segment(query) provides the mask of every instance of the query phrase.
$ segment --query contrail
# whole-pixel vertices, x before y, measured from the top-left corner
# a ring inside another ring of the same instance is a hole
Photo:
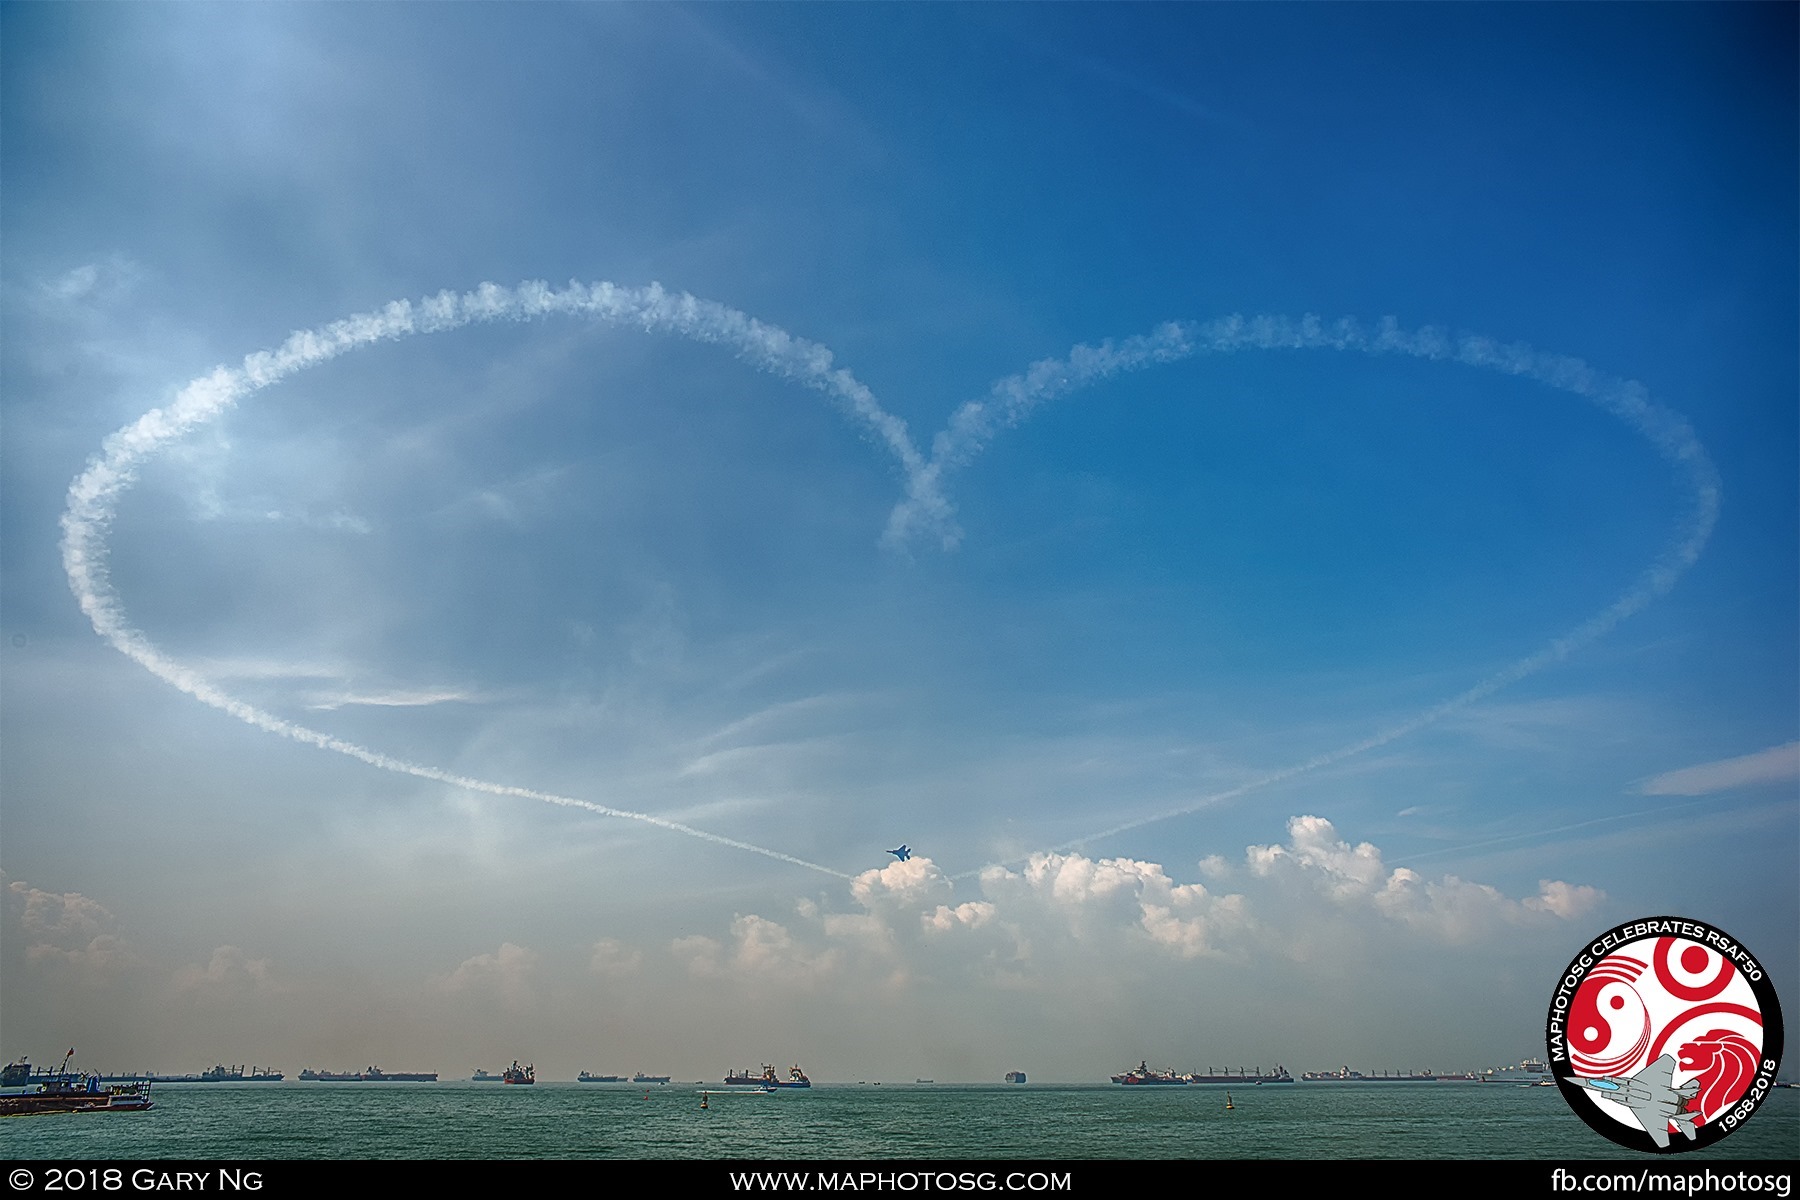
[[[1046,359],[993,385],[986,398],[965,403],[936,437],[917,489],[922,496],[938,497],[943,476],[968,464],[1001,429],[1021,423],[1040,405],[1112,376],[1194,356],[1248,350],[1327,349],[1459,363],[1532,380],[1581,397],[1621,420],[1654,448],[1682,480],[1692,502],[1659,555],[1615,601],[1568,632],[1459,693],[1373,735],[1168,810],[1128,821],[1052,848],[1058,852],[1194,812],[1370,751],[1431,725],[1509,685],[1568,658],[1671,589],[1701,553],[1718,519],[1721,484],[1714,464],[1684,417],[1652,401],[1643,385],[1598,372],[1581,360],[1475,335],[1452,336],[1432,326],[1408,332],[1388,317],[1371,332],[1350,318],[1327,323],[1312,315],[1299,318],[1233,315],[1201,324],[1172,322],[1125,341],[1076,346],[1066,359]],[[908,498],[889,515],[888,537],[905,538],[913,529],[933,523],[953,534],[939,513]]]
[[[529,799],[637,821],[846,879],[851,875],[804,859],[648,814],[526,788],[493,783],[398,759],[281,718],[228,695],[199,673],[167,657],[130,623],[109,578],[107,536],[121,496],[136,480],[139,466],[170,443],[230,409],[242,399],[297,372],[373,343],[495,320],[526,320],[554,313],[585,316],[727,346],[758,368],[823,392],[896,455],[908,479],[907,498],[927,522],[947,521],[949,512],[902,420],[884,411],[873,394],[846,369],[834,367],[831,351],[722,305],[652,285],[642,288],[572,283],[561,291],[530,281],[511,289],[488,283],[466,293],[444,292],[415,304],[405,301],[290,336],[278,349],[250,354],[240,367],[221,366],[184,386],[169,406],[153,410],[105,439],[101,452],[71,484],[63,524],[62,557],[71,588],[97,632],[114,647],[174,687],[259,729],[350,757],[378,768],[498,796]]]
[[[1390,865],[1401,866],[1429,858],[1539,839],[1604,824],[1660,816],[1701,806],[1720,802],[1720,797],[1712,795],[1685,802],[1625,813],[1614,814],[1534,832],[1498,837],[1454,847],[1434,848],[1391,860]]]

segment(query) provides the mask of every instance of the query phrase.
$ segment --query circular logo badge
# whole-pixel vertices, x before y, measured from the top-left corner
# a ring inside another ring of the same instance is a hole
[[[1722,930],[1694,919],[1665,916],[1628,921],[1596,937],[1569,963],[1553,994],[1546,1026],[1548,1061],[1565,1100],[1589,1126],[1620,1145],[1652,1153],[1676,1153],[1709,1145],[1723,1139],[1748,1119],[1773,1087],[1781,1059],[1783,1027],[1774,987],[1751,951]]]

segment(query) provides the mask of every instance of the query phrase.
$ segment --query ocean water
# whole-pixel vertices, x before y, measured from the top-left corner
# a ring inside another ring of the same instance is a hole
[[[57,1115],[0,1119],[0,1157],[16,1160],[186,1159],[190,1160],[615,1159],[806,1161],[871,1160],[918,1163],[955,1160],[1232,1159],[1298,1160],[1399,1159],[1490,1159],[1645,1160],[1590,1131],[1553,1088],[1446,1084],[1307,1084],[1231,1088],[1232,1111],[1223,1088],[1124,1088],[1113,1086],[824,1085],[767,1095],[711,1095],[704,1110],[698,1084],[645,1087],[543,1083],[528,1088],[463,1082],[428,1084],[321,1084],[280,1083],[157,1086],[154,1109],[140,1113]],[[1800,1152],[1800,1090],[1777,1090],[1739,1131],[1714,1146],[1677,1157],[1688,1164],[1796,1157]]]

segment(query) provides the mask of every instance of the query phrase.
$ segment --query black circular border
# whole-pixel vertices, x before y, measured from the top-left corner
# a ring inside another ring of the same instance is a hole
[[[1752,1116],[1771,1092],[1779,1069],[1784,1043],[1780,1006],[1768,971],[1744,943],[1713,924],[1691,918],[1665,915],[1637,918],[1620,924],[1588,940],[1557,979],[1545,1024],[1547,1062],[1566,1103],[1589,1127],[1621,1146],[1651,1154],[1680,1153],[1709,1146],[1728,1136]],[[1608,1116],[1582,1093],[1586,1090],[1569,1081],[1575,1075],[1566,1046],[1566,1028],[1559,1029],[1559,1020],[1566,1025],[1569,1002],[1590,969],[1625,943],[1649,938],[1678,937],[1718,952],[1720,947],[1705,940],[1712,934],[1738,948],[1756,964],[1763,978],[1753,981],[1739,969],[1757,1002],[1763,1021],[1763,1044],[1758,1069],[1748,1094],[1733,1110],[1743,1109],[1743,1115],[1730,1127],[1719,1121],[1700,1125],[1693,1139],[1674,1133],[1666,1148],[1658,1147],[1648,1133],[1633,1130]],[[1685,932],[1667,932],[1667,924],[1699,930],[1698,937]],[[1606,949],[1594,953],[1604,942]]]

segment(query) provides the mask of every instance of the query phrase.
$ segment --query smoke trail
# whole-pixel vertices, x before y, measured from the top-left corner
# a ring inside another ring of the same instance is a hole
[[[947,521],[949,512],[903,422],[882,408],[873,394],[846,369],[835,368],[830,350],[719,304],[659,287],[625,288],[605,282],[553,290],[539,281],[510,289],[487,283],[467,293],[444,292],[415,304],[404,301],[290,336],[278,349],[250,354],[239,368],[222,366],[183,387],[169,406],[153,410],[106,439],[101,452],[71,484],[63,524],[62,556],[71,588],[97,632],[115,648],[178,689],[259,729],[351,757],[378,768],[497,796],[529,799],[637,821],[846,879],[848,874],[780,852],[718,835],[663,818],[527,788],[492,783],[397,759],[275,716],[224,693],[197,672],[170,659],[130,624],[109,579],[107,535],[122,494],[135,482],[140,465],[176,439],[224,413],[241,400],[304,369],[373,343],[495,320],[526,320],[554,313],[581,315],[728,346],[756,367],[822,392],[897,456],[908,481],[908,501],[929,521]]]
[[[931,459],[923,466],[920,493],[937,498],[943,475],[968,464],[1001,429],[1019,424],[1042,404],[1118,374],[1196,356],[1245,350],[1306,349],[1353,350],[1372,355],[1396,354],[1481,368],[1532,380],[1581,397],[1614,416],[1651,444],[1682,480],[1692,502],[1659,555],[1615,601],[1568,632],[1459,693],[1373,735],[1162,812],[1128,821],[1054,847],[1055,853],[1183,815],[1331,765],[1398,740],[1571,656],[1665,593],[1700,555],[1717,521],[1721,489],[1716,468],[1684,418],[1652,401],[1643,385],[1603,374],[1576,358],[1541,353],[1523,344],[1505,344],[1477,335],[1452,336],[1430,326],[1409,333],[1388,317],[1371,332],[1349,318],[1327,324],[1311,314],[1302,318],[1231,316],[1200,324],[1173,322],[1122,342],[1075,347],[1066,359],[1047,359],[994,384],[986,398],[965,403],[934,439]],[[935,512],[908,499],[889,515],[888,537],[903,538],[922,525],[942,520]]]
[[[1027,419],[1038,406],[1114,375],[1204,354],[1280,349],[1333,349],[1455,362],[1530,379],[1584,398],[1628,424],[1685,478],[1693,504],[1662,553],[1618,599],[1574,629],[1450,698],[1376,734],[1161,813],[1136,819],[1055,847],[1058,852],[1198,810],[1382,747],[1568,657],[1668,591],[1700,554],[1717,520],[1719,501],[1718,473],[1684,418],[1652,402],[1641,385],[1597,372],[1579,360],[1468,335],[1453,337],[1431,327],[1408,333],[1389,317],[1371,332],[1348,318],[1326,325],[1316,317],[1225,317],[1201,324],[1174,322],[1117,343],[1075,347],[1066,359],[1046,359],[993,385],[987,398],[963,404],[934,440],[929,461],[918,452],[902,420],[888,413],[848,370],[834,367],[831,351],[722,305],[660,288],[572,283],[561,291],[532,281],[513,289],[487,283],[467,293],[444,292],[415,304],[404,301],[292,336],[276,350],[251,354],[238,369],[222,366],[182,388],[173,403],[114,433],[70,488],[62,550],[71,589],[101,637],[174,687],[253,726],[388,770],[495,795],[531,799],[631,819],[840,877],[849,875],[795,857],[646,814],[520,787],[490,783],[393,758],[280,718],[227,695],[198,673],[168,658],[129,624],[108,576],[106,536],[121,496],[149,457],[245,398],[299,371],[376,342],[496,320],[526,320],[554,313],[581,315],[728,346],[752,365],[824,393],[896,456],[905,476],[906,498],[891,512],[884,540],[901,546],[922,529],[935,529],[948,549],[961,537],[940,484],[946,475],[969,464],[998,432]]]

